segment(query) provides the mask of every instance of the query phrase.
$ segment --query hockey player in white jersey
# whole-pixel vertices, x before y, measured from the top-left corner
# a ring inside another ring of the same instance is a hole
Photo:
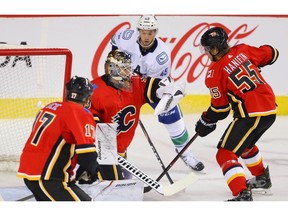
[[[148,76],[162,79],[168,77],[169,77],[171,64],[170,50],[166,44],[160,39],[156,37],[158,30],[158,25],[156,17],[152,15],[144,15],[140,17],[136,30],[131,29],[121,30],[116,33],[111,39],[112,49],[118,49],[129,53],[131,56],[134,72],[142,76]],[[173,109],[166,113],[158,115],[159,122],[163,123],[169,134],[172,141],[176,148],[177,154],[185,146],[189,139],[189,135],[184,122],[180,108],[177,104]],[[186,165],[196,171],[200,171],[204,169],[204,164],[196,159],[190,147],[183,153],[182,158]],[[149,104],[155,109],[157,104]],[[170,79],[167,79],[169,83]]]

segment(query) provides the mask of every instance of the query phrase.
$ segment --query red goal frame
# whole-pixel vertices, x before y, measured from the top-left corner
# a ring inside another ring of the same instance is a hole
[[[66,57],[65,71],[64,75],[63,92],[63,101],[65,98],[66,92],[65,88],[65,84],[69,81],[71,77],[72,63],[73,56],[71,51],[69,49],[65,48],[36,48],[24,47],[22,48],[0,49],[0,56],[24,56],[51,55],[65,55]]]

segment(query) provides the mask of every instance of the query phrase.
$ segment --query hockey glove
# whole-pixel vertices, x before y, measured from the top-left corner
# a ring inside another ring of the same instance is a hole
[[[91,184],[97,180],[98,178],[98,174],[97,174],[99,170],[98,166],[93,174],[91,174],[84,169],[84,168],[80,166],[77,170],[76,173],[76,180],[77,180],[79,184]]]
[[[200,137],[204,137],[211,133],[212,132],[216,129],[216,122],[212,122],[211,120],[206,117],[206,112],[203,112],[200,118],[197,122],[195,126],[195,130],[199,135]]]
[[[97,152],[91,152],[87,153],[77,154],[77,162],[80,166],[76,172],[76,180],[78,180],[79,178],[79,183],[91,184],[98,179],[98,172],[100,169],[97,159],[98,155]],[[81,179],[83,180],[80,181],[80,178]],[[77,173],[78,171],[78,175]],[[86,171],[86,175],[85,173]]]
[[[178,104],[184,96],[185,92],[186,83],[185,82],[179,83],[181,84],[176,85],[170,77],[167,77],[159,82],[159,87],[156,92],[157,96],[160,100],[156,107],[155,108],[154,115],[157,115],[168,112]]]

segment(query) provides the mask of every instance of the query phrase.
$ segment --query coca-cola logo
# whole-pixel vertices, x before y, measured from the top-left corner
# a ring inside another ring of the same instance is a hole
[[[200,52],[200,39],[203,33],[210,28],[217,26],[223,28],[227,33],[229,37],[228,41],[231,47],[241,42],[242,39],[247,37],[253,33],[257,28],[258,26],[251,28],[248,27],[248,24],[243,24],[239,26],[235,29],[231,29],[223,24],[219,23],[207,23],[203,22],[198,24],[187,30],[188,31],[179,38],[172,37],[170,40],[168,37],[159,37],[166,43],[172,44],[171,53],[171,75],[176,81],[183,78],[189,83],[191,83],[198,79],[205,71],[205,74],[210,64],[211,63],[206,55]],[[115,34],[119,29],[124,28],[130,29],[131,27],[130,22],[123,22],[118,25],[111,30],[103,39],[95,53],[92,64],[92,76],[94,79],[100,76],[98,69],[102,72],[102,70],[104,63],[100,62],[101,57],[104,51],[110,44],[110,40],[113,34]]]

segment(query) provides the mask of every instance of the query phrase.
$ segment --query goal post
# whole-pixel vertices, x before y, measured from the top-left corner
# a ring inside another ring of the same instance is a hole
[[[1,44],[0,47],[0,132],[0,171],[17,171],[19,163],[19,159],[26,141],[30,133],[36,114],[42,106],[54,101],[62,101],[65,95],[65,85],[71,77],[72,59],[72,54],[70,50],[65,48],[36,48],[24,45],[9,45]]]

